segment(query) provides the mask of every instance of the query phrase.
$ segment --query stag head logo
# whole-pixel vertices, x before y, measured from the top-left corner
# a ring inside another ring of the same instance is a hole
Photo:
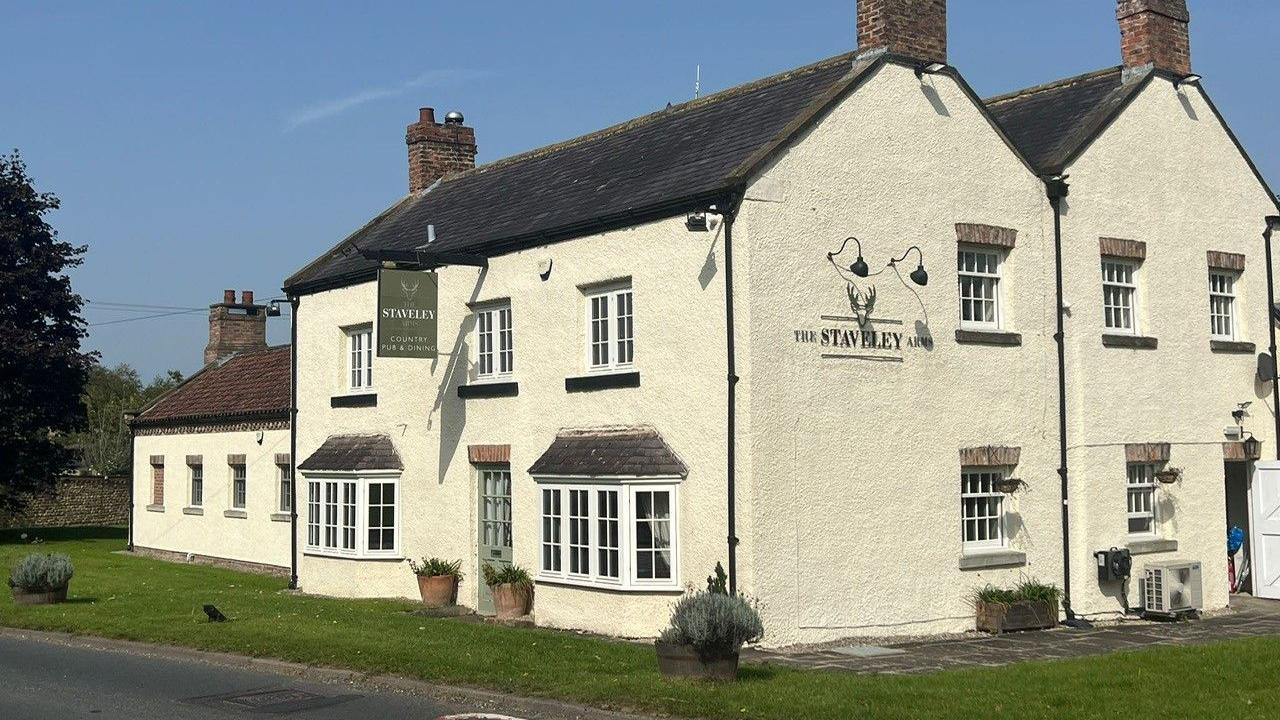
[[[863,290],[851,282],[847,282],[847,294],[849,299],[850,307],[860,326],[865,327],[874,309],[876,301],[876,290],[874,286],[869,285]]]
[[[419,289],[420,285],[420,280],[412,283],[412,284],[405,280],[401,280],[400,285],[403,293],[408,304],[412,304]]]

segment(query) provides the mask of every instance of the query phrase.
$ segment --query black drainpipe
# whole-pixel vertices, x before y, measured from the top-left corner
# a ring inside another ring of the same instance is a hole
[[[297,426],[298,404],[297,384],[298,374],[297,364],[298,352],[297,319],[299,303],[299,297],[292,295],[289,299],[291,307],[291,366],[290,409],[290,471],[291,475],[290,522],[291,571],[290,576],[289,589],[294,590],[298,589],[298,554],[297,550],[298,488],[299,479],[297,475]]]
[[[1061,208],[1062,200],[1069,195],[1069,187],[1065,176],[1044,177],[1048,198],[1054,211],[1054,233],[1057,325],[1054,337],[1057,347],[1059,417],[1059,449],[1060,465],[1058,471],[1060,477],[1061,513],[1063,556],[1063,607],[1067,624],[1073,624],[1077,621],[1071,605],[1071,562],[1067,434],[1067,407],[1065,353],[1064,288],[1063,278]]]
[[[127,412],[123,414],[123,419],[129,431],[129,461],[128,466],[129,488],[127,535],[127,550],[131,553],[134,549],[134,519],[135,497],[135,461],[134,457],[135,449],[135,430],[133,426],[133,422],[137,414],[133,412]]]
[[[730,195],[726,199],[722,214],[725,229],[724,235],[726,337],[727,359],[727,499],[728,589],[731,595],[736,594],[736,549],[738,542],[736,531],[736,497],[735,476],[736,454],[736,385],[739,379],[736,373],[735,328],[733,289],[732,234],[741,195]]]
[[[1280,216],[1268,216],[1266,220],[1266,229],[1264,233],[1267,288],[1267,324],[1269,329],[1270,351],[1272,369],[1271,378],[1273,401],[1272,406],[1275,432],[1274,439],[1276,458],[1280,461],[1280,384],[1277,380],[1277,373],[1280,369],[1276,361],[1277,353],[1275,306],[1275,295],[1272,262],[1272,245],[1271,241],[1273,230],[1280,225]]]

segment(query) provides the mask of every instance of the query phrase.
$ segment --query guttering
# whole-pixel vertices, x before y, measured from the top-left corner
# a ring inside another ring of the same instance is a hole
[[[290,412],[289,416],[290,436],[290,574],[289,589],[294,590],[298,589],[298,562],[297,531],[298,509],[297,438],[298,399],[297,395],[298,379],[298,343],[297,324],[299,296],[289,296],[291,311]]]
[[[1065,347],[1064,293],[1062,250],[1062,201],[1070,194],[1066,175],[1043,176],[1048,198],[1054,213],[1054,239],[1056,294],[1056,331],[1054,337],[1057,348],[1059,423],[1059,464],[1063,558],[1063,608],[1067,624],[1074,625],[1077,621],[1071,605],[1071,561],[1067,434],[1067,413]]]
[[[725,226],[724,239],[726,338],[727,363],[726,480],[728,569],[727,574],[728,588],[731,595],[737,592],[737,566],[736,549],[738,542],[736,530],[736,385],[739,379],[736,373],[735,324],[733,292],[732,232],[743,194],[734,192],[725,198],[722,213]]]
[[[1263,235],[1264,239],[1267,287],[1267,325],[1269,329],[1269,350],[1271,357],[1272,375],[1270,379],[1272,386],[1273,413],[1275,434],[1273,442],[1277,460],[1280,460],[1280,382],[1277,377],[1280,370],[1276,362],[1277,353],[1276,322],[1274,317],[1275,295],[1272,260],[1272,233],[1280,224],[1280,216],[1267,216],[1266,221],[1266,228]]]

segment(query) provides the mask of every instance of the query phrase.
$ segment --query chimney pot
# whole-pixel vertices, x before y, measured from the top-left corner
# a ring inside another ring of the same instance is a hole
[[[241,290],[241,303],[247,305],[253,304],[254,296],[254,292],[251,290]]]
[[[419,122],[435,124],[434,109],[430,107],[420,108],[420,118]]]
[[[223,303],[228,304],[234,304],[235,300],[235,291],[232,289],[225,289],[223,293]]]

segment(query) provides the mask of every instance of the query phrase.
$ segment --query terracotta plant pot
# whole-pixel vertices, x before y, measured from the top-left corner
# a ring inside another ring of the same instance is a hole
[[[1021,601],[1008,604],[990,603],[979,600],[976,604],[976,626],[978,630],[997,634],[1010,631],[1048,629],[1056,627],[1058,623],[1059,607],[1057,602],[1037,601]]]
[[[500,619],[516,619],[529,614],[532,604],[532,588],[523,589],[513,583],[495,585],[491,587],[496,617]]]
[[[49,591],[30,591],[13,586],[12,591],[15,604],[20,605],[40,605],[60,603],[67,599],[68,585]]]
[[[456,604],[457,591],[459,583],[457,577],[452,575],[423,576],[419,575],[417,579],[423,604],[428,608],[442,608]]]
[[[740,655],[734,652],[730,657],[714,658],[702,658],[692,647],[664,642],[658,639],[655,643],[658,668],[661,674],[666,677],[707,679],[721,681],[736,681]]]

